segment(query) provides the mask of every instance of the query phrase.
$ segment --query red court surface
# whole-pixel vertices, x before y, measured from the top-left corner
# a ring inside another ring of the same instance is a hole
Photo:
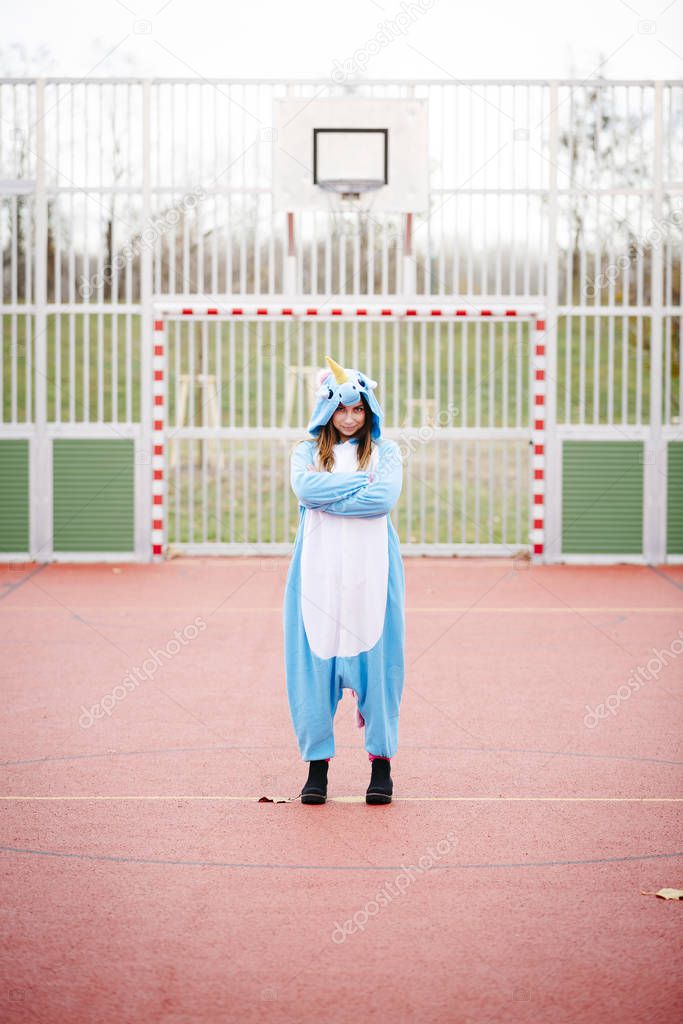
[[[281,610],[288,559],[180,559],[160,564],[0,566],[3,689],[1,790],[2,944],[1,1022],[11,1022],[371,1022],[576,1022],[669,1024],[683,1019],[680,965],[683,903],[645,895],[664,887],[683,888],[682,686],[683,566],[534,566],[509,560],[406,559],[406,678],[391,806],[368,807],[363,801],[370,769],[349,692],[339,706],[327,805],[303,807],[297,798],[307,772],[297,750],[286,699]]]

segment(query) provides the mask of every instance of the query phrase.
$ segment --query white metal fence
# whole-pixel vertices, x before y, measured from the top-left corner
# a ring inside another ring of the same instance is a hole
[[[542,296],[548,315],[548,379],[547,556],[561,553],[559,446],[565,438],[633,437],[646,443],[644,557],[661,561],[666,477],[661,471],[666,443],[681,436],[681,229],[683,201],[683,83],[679,81],[377,81],[341,86],[325,81],[148,80],[49,79],[0,81],[0,321],[3,333],[0,408],[2,436],[31,439],[31,551],[38,557],[52,556],[50,502],[44,499],[53,437],[131,437],[142,445],[152,418],[152,308],[155,297],[186,294],[281,295],[287,251],[286,216],[272,211],[272,98],[287,95],[415,96],[428,98],[430,123],[430,210],[414,220],[413,273],[416,294],[437,299]],[[334,232],[326,214],[312,212],[296,219],[296,294],[365,298],[406,295],[404,235],[398,218],[374,214],[364,227]],[[471,438],[473,459],[479,460],[479,495],[472,507],[480,542],[493,534],[478,501],[503,471],[486,438]],[[402,541],[473,543],[464,524],[452,535],[413,524],[427,493],[414,481],[419,493],[405,497]],[[136,557],[148,556],[151,476],[143,456],[136,468]],[[432,353],[434,336],[390,335],[371,346]],[[475,384],[468,414],[482,428],[490,395]],[[244,441],[266,443],[265,424],[240,423]],[[503,338],[496,335],[496,385],[502,403]],[[448,387],[447,335],[442,333],[439,387]],[[504,512],[499,536],[524,541]],[[401,398],[388,396],[395,418],[407,415]],[[303,359],[315,359],[313,335],[303,342]],[[303,423],[301,391],[295,390],[296,423]],[[230,334],[218,345],[230,359]],[[220,414],[239,416],[237,403]],[[178,520],[179,538],[192,542]],[[247,386],[245,402],[259,400]],[[523,498],[512,486],[512,505]]]

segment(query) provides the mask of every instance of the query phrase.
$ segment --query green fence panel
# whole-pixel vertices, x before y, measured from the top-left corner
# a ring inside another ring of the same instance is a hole
[[[672,442],[668,443],[667,498],[667,554],[683,554],[683,442]]]
[[[53,446],[53,520],[54,550],[62,552],[132,552],[134,548],[134,441],[130,439],[105,440],[97,439],[55,439]]]
[[[562,493],[562,553],[601,554],[643,554],[643,442],[615,441],[564,441],[563,446]]]
[[[30,545],[29,525],[30,521],[29,500],[29,439],[7,439],[0,441],[0,551],[23,554],[28,553]]]

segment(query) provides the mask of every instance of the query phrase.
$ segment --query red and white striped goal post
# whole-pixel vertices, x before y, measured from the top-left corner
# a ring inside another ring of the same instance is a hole
[[[163,561],[165,541],[165,431],[166,321],[192,318],[224,320],[292,320],[355,320],[359,319],[411,321],[456,320],[532,321],[532,519],[532,561],[537,563],[543,560],[544,542],[546,347],[546,326],[542,307],[521,305],[421,304],[333,304],[279,303],[193,302],[159,304],[154,305],[153,349],[152,510],[152,561]]]

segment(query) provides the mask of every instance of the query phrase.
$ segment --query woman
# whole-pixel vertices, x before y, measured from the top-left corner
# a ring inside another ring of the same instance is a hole
[[[322,374],[315,407],[307,430],[316,439],[300,442],[292,452],[290,480],[300,504],[299,522],[286,584],[283,618],[286,674],[289,707],[302,759],[309,761],[309,775],[301,794],[302,803],[324,803],[327,795],[327,774],[330,757],[334,756],[333,718],[345,687],[357,696],[357,724],[365,729],[365,747],[373,766],[365,800],[369,803],[390,803],[393,789],[389,762],[397,749],[399,709],[404,684],[404,573],[398,538],[389,514],[401,494],[402,465],[397,442],[381,437],[383,415],[373,391],[377,383],[356,370],[343,368],[327,355],[330,371]]]

